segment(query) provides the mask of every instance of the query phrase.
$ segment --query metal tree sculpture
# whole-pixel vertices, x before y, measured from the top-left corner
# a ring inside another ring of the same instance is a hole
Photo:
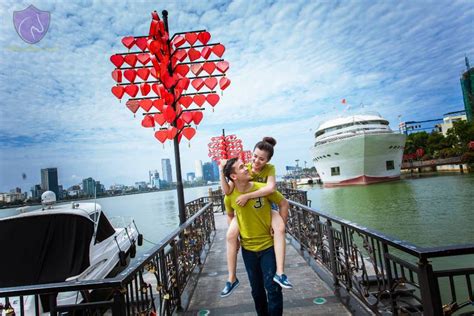
[[[230,80],[225,76],[230,64],[221,58],[225,51],[225,47],[219,43],[209,43],[211,36],[206,30],[202,30],[176,33],[170,38],[168,27],[168,12],[164,9],[161,20],[156,11],[152,12],[152,18],[148,35],[142,36],[129,36],[122,38],[122,43],[129,51],[112,55],[110,59],[116,68],[112,73],[112,78],[117,82],[112,88],[112,92],[120,101],[126,94],[130,97],[125,103],[128,109],[135,114],[139,109],[143,110],[143,119],[140,124],[146,128],[154,128],[160,126],[154,133],[155,138],[162,143],[173,139],[174,147],[177,181],[178,203],[181,223],[185,223],[184,198],[179,149],[179,143],[182,137],[191,140],[196,133],[196,127],[202,121],[204,107],[206,103],[213,107],[219,102],[220,98],[214,89],[218,86],[222,92],[230,85]],[[192,89],[190,93],[185,93],[191,85]],[[136,51],[130,51],[134,46],[139,49]],[[123,67],[126,63],[130,67]]]
[[[250,161],[251,157],[251,151],[243,151],[242,141],[235,135],[225,135],[224,129],[221,136],[212,137],[211,141],[208,145],[209,151],[208,156],[214,160],[218,161],[222,159],[228,159],[238,157],[246,163]]]

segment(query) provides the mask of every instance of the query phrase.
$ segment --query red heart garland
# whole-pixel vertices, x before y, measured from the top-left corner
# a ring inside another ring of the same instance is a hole
[[[155,127],[155,122],[152,116],[150,115],[146,115],[143,119],[141,123],[143,127],[148,128]]]
[[[206,31],[204,32],[199,33],[198,38],[198,39],[202,44],[206,45],[210,39],[211,37],[210,33]]]
[[[147,38],[145,37],[140,37],[142,38],[138,38],[135,40],[135,44],[140,50],[145,51],[147,47]]]
[[[221,72],[221,73],[225,73],[229,68],[229,63],[226,61],[219,61],[221,62],[217,62],[216,65],[217,70]]]
[[[205,85],[210,89],[212,90],[213,89],[217,86],[217,79],[214,77],[209,77],[204,80]]]
[[[206,99],[207,98],[203,95],[194,95],[193,98],[193,102],[199,106],[200,108],[203,105]]]
[[[179,60],[181,63],[187,56],[187,52],[185,50],[181,49],[177,51],[176,51],[174,55],[178,61]]]
[[[205,59],[207,60],[209,57],[212,51],[212,49],[208,46],[204,47],[201,51],[201,56]]]
[[[149,76],[150,72],[151,71],[147,68],[141,68],[137,70],[136,73],[142,80],[146,81]]]
[[[219,102],[220,98],[217,94],[209,94],[206,96],[206,100],[211,106],[215,107],[214,106]]]
[[[176,126],[178,130],[182,129],[184,127],[184,123],[182,119],[178,118],[176,121]]]
[[[133,84],[132,84],[125,87],[125,92],[131,96],[131,97],[135,97],[137,94],[139,89],[137,85]]]
[[[223,53],[225,52],[225,48],[224,45],[220,44],[219,44],[212,46],[212,51],[216,56],[221,57],[222,57]]]
[[[179,35],[174,38],[173,43],[175,46],[176,47],[182,46],[186,41],[185,37],[184,37],[180,35]]]
[[[192,112],[193,114],[193,120],[196,125],[198,125],[201,121],[203,117],[203,113],[199,111],[194,111]]]
[[[134,54],[129,54],[124,57],[124,61],[132,67],[135,67],[135,65],[137,61],[137,56]]]
[[[136,77],[136,73],[135,70],[131,69],[128,69],[124,71],[124,76],[128,81],[132,83],[134,82]]]
[[[168,131],[164,129],[165,130],[162,130],[156,131],[154,135],[156,139],[162,143],[164,143],[168,138]]]
[[[136,100],[128,100],[126,103],[127,108],[135,114],[140,106],[138,101]]]
[[[186,112],[182,112],[184,113],[181,115],[182,120],[186,123],[189,124],[193,121],[193,112],[187,111]]]
[[[133,36],[130,36],[122,38],[122,41],[123,45],[129,49],[135,44],[135,38]]]
[[[149,112],[152,106],[152,100],[150,99],[143,99],[139,101],[140,108],[141,107],[145,112]]]
[[[169,127],[168,132],[168,139],[172,140],[177,135],[178,131],[179,130],[175,127],[171,127],[173,126]]]
[[[121,99],[122,98],[125,91],[125,89],[121,86],[115,86],[111,88],[112,93],[119,99]]]
[[[194,136],[196,134],[196,130],[195,129],[191,127],[186,127],[188,128],[184,128],[182,132],[183,136],[187,138],[189,140],[191,140]]]
[[[201,56],[200,52],[193,48],[190,48],[188,51],[188,56],[191,62],[192,62],[200,58]]]
[[[151,89],[151,86],[147,83],[145,82],[140,85],[140,91],[142,95],[143,96],[147,96]]]
[[[189,66],[184,64],[179,64],[181,65],[177,65],[175,69],[175,72],[183,76],[183,77],[186,76],[189,71]]]
[[[205,62],[203,66],[203,70],[207,72],[210,76],[216,68],[216,66],[214,62]]]
[[[168,123],[172,123],[176,117],[176,112],[174,110],[171,106],[167,106],[164,110],[163,113],[164,117]]]
[[[160,126],[164,126],[163,125],[166,121],[166,119],[165,119],[163,114],[159,113],[157,115],[156,113],[153,117],[156,123],[160,125]]]
[[[191,105],[193,101],[192,97],[188,96],[182,96],[179,101],[181,105],[182,105],[186,108],[187,108]]]
[[[155,83],[156,84],[152,84],[152,89],[159,97],[164,98],[164,93],[163,93],[165,89],[163,85]]]
[[[203,64],[199,63],[197,64],[195,64],[191,65],[191,72],[197,76],[199,75],[199,74],[202,70]]]
[[[117,69],[116,68],[113,72],[112,70],[112,78],[118,83],[122,82],[122,74],[121,70]]]
[[[161,45],[160,41],[156,40],[151,40],[151,39],[147,41],[147,45],[149,50],[152,54],[156,54],[160,50],[162,45]]]
[[[184,90],[187,90],[188,88],[190,83],[190,79],[186,77],[181,78],[178,82],[176,86]]]
[[[219,83],[221,90],[224,90],[225,89],[230,85],[231,81],[227,78],[226,77],[222,77],[219,81]]]
[[[113,55],[110,57],[110,61],[117,67],[115,68],[120,68],[121,66],[124,62],[124,58],[120,55],[119,55],[115,54],[117,55]]]
[[[186,33],[185,36],[185,38],[191,46],[195,44],[194,43],[197,41],[198,35],[196,33]]]
[[[146,65],[150,60],[150,55],[147,53],[137,54],[137,59],[142,65]]]
[[[158,73],[157,70],[155,68],[151,68],[150,72],[153,77],[157,79],[158,79],[159,75],[159,71]]]
[[[153,102],[153,106],[158,110],[161,112],[163,112],[164,106],[165,104],[164,99],[155,99]]]
[[[191,83],[194,88],[198,91],[201,89],[204,84],[204,81],[200,78],[199,78],[192,80],[192,83]]]

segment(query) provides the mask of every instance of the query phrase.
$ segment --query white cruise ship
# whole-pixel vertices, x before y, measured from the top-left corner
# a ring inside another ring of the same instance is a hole
[[[406,136],[392,131],[389,126],[389,122],[376,113],[370,113],[343,117],[330,120],[320,125],[315,134],[315,143],[313,149],[313,160],[318,173],[324,185],[330,186],[368,184],[399,179],[400,171]]]

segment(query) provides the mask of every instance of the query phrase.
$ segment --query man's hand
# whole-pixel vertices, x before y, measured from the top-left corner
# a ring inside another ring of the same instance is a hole
[[[237,205],[241,206],[245,206],[245,205],[248,201],[249,199],[246,194],[244,194],[237,197],[236,201]]]

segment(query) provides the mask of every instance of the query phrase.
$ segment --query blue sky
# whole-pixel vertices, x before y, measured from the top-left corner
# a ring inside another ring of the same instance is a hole
[[[109,92],[112,85],[110,55],[127,51],[121,43],[122,36],[145,35],[148,30],[151,11],[169,10],[171,33],[205,28],[211,33],[213,42],[221,42],[227,47],[224,57],[230,64],[228,75],[232,82],[213,111],[206,109],[196,135],[190,143],[183,141],[180,148],[183,173],[194,171],[194,159],[208,161],[207,146],[212,136],[219,135],[224,127],[228,134],[238,134],[248,150],[264,136],[273,136],[278,140],[273,161],[279,174],[283,174],[286,165],[295,165],[295,159],[311,164],[310,149],[315,128],[329,118],[345,114],[341,99],[345,98],[353,111],[376,111],[389,120],[393,129],[397,128],[400,114],[403,121],[437,118],[448,112],[463,109],[459,76],[465,70],[464,55],[468,56],[474,65],[474,1],[209,1],[78,1],[64,2],[3,0],[0,6],[0,193],[18,186],[25,190],[40,182],[40,168],[57,167],[60,183],[67,187],[91,176],[108,186],[115,183],[130,184],[147,179],[148,170],[157,169],[161,172],[161,158],[170,158],[174,166],[173,147],[168,141],[164,146],[153,138],[153,131],[140,127],[140,122]],[[23,10],[31,4],[52,14],[47,35],[39,43],[31,45],[22,41],[13,27],[13,11]]]

